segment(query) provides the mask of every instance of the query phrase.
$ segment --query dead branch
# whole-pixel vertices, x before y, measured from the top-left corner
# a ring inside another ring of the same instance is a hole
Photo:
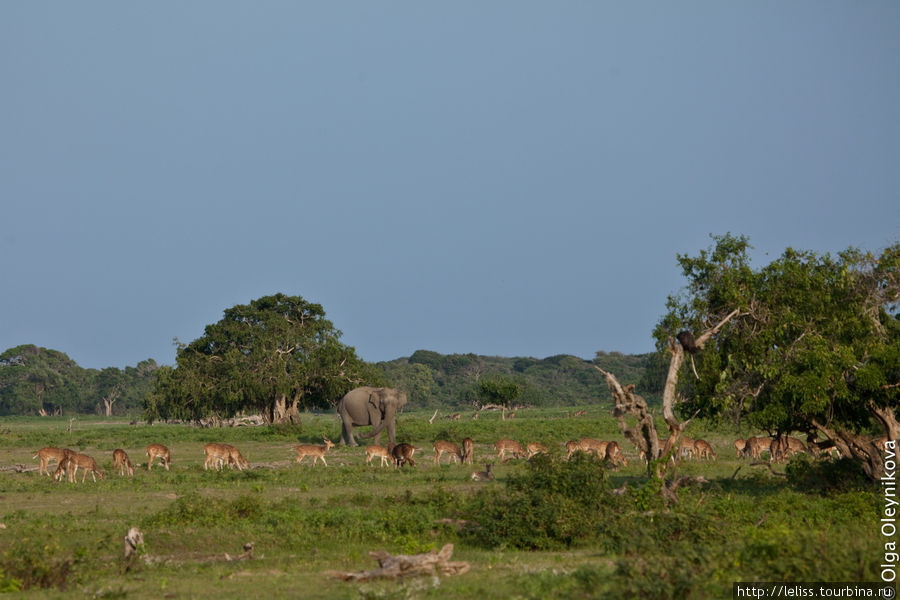
[[[781,473],[774,470],[773,466],[769,462],[765,461],[755,461],[750,463],[750,466],[766,466],[773,475],[785,478],[788,476],[784,473]]]
[[[429,575],[436,578],[438,574],[447,575],[465,574],[470,568],[469,562],[450,562],[454,548],[452,544],[446,544],[439,552],[431,551],[427,553],[415,555],[392,555],[383,550],[371,552],[369,554],[379,562],[379,569],[352,573],[348,572],[329,571],[325,574],[347,581],[369,581],[373,579],[396,579],[410,576]]]
[[[241,560],[252,559],[254,545],[252,541],[244,544],[243,548],[244,552],[234,557],[225,552],[225,559],[228,561],[234,561]]]

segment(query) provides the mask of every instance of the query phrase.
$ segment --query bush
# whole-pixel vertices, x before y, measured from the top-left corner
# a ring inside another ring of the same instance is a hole
[[[546,455],[538,455],[528,462],[524,473],[511,475],[503,491],[493,489],[483,490],[472,498],[464,511],[464,518],[480,524],[463,534],[465,539],[476,545],[484,547],[507,547],[536,550],[565,548],[577,545],[595,537],[598,523],[617,498],[610,493],[609,481],[604,465],[592,455],[580,453],[570,461],[562,461]]]
[[[871,489],[873,484],[867,477],[859,461],[848,458],[841,458],[837,460],[825,459],[815,459],[806,454],[797,454],[792,457],[785,470],[789,482],[796,490],[804,492],[827,493]]]

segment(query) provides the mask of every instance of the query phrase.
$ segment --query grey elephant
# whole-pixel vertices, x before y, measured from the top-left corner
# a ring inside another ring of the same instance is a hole
[[[347,445],[354,446],[358,445],[353,436],[353,427],[373,425],[372,433],[359,437],[374,437],[375,444],[379,443],[381,433],[383,429],[387,430],[390,442],[395,444],[395,417],[397,412],[407,401],[406,392],[390,388],[377,388],[366,386],[356,388],[347,393],[338,403],[338,413],[342,420],[342,442]]]

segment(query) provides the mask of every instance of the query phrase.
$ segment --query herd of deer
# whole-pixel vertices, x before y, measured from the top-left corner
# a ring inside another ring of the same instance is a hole
[[[39,450],[33,458],[40,459],[39,473],[51,476],[48,465],[54,461],[58,464],[52,478],[59,481],[65,474],[70,482],[75,482],[78,469],[83,469],[82,483],[89,472],[94,480],[106,477],[92,457],[64,448],[46,447]],[[778,438],[752,437],[733,441],[737,458],[759,458],[762,453],[768,451],[773,462],[783,460],[794,454],[810,451],[801,440],[786,436]],[[628,464],[618,442],[584,438],[566,442],[567,460],[577,451],[591,453],[610,462],[615,467]],[[370,446],[365,447],[366,465],[377,458],[382,466],[390,464],[398,468],[404,465],[415,466],[413,455],[420,448],[407,443]],[[249,468],[249,463],[235,446],[219,443],[209,443],[204,446],[205,461],[203,468],[221,470],[224,465],[241,470]],[[444,455],[461,464],[474,464],[474,441],[468,436],[462,443],[462,447],[452,442],[441,440],[434,442],[434,464],[439,464]],[[496,459],[506,463],[507,456],[530,459],[536,455],[550,452],[542,443],[531,443],[524,447],[519,442],[508,439],[495,441]],[[673,457],[717,460],[718,456],[706,440],[681,437]],[[306,457],[313,457],[313,466],[320,460],[327,466],[325,455],[335,444],[327,438],[323,438],[324,444],[307,444],[291,446],[297,453],[296,462],[300,463]],[[147,467],[150,471],[157,458],[168,471],[171,457],[168,448],[161,444],[150,444],[146,449],[148,460]],[[125,450],[117,449],[113,452],[114,469],[122,476],[134,474],[134,467]],[[494,479],[491,463],[484,466],[486,470],[472,472],[471,479],[478,481],[489,481]],[[647,460],[642,451],[641,460]]]

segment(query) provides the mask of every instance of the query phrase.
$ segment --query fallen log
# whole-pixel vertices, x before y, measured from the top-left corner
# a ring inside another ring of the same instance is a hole
[[[393,579],[411,576],[429,575],[435,578],[438,574],[445,575],[454,575],[466,573],[470,568],[469,562],[450,562],[454,548],[452,544],[446,544],[439,552],[431,551],[427,553],[415,555],[392,555],[383,550],[375,551],[368,553],[379,562],[379,568],[370,571],[346,572],[329,571],[325,574],[347,581],[363,582],[375,579]]]

